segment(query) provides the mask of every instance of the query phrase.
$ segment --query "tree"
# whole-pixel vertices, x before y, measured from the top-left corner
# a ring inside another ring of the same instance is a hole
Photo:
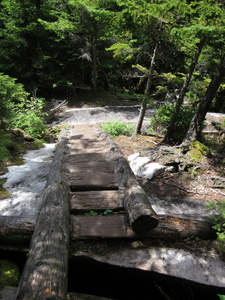
[[[204,44],[203,40],[199,42],[196,53],[189,68],[189,70],[182,87],[177,100],[176,103],[175,108],[165,135],[163,141],[164,142],[168,142],[170,139],[174,129],[180,109],[184,101],[184,98],[189,86],[192,76],[198,61],[200,55]]]
[[[217,91],[220,86],[221,83],[225,76],[225,55],[223,55],[221,59],[221,61],[217,71],[214,75],[210,83],[204,96],[201,101],[195,114],[189,126],[189,128],[185,137],[181,145],[183,147],[185,147],[191,144],[194,140],[198,140],[200,137],[201,132],[204,120],[207,113],[214,98]]]
[[[218,40],[223,39],[224,15],[224,11],[221,6],[217,3],[213,5],[207,0],[203,1],[198,2],[200,3],[191,2],[190,6],[192,9],[192,15],[196,17],[192,18],[189,26],[184,26],[181,28],[175,29],[175,32],[179,34],[182,42],[184,38],[190,39],[192,44],[191,47],[193,47],[196,43],[197,49],[190,65],[186,78],[184,82],[178,98],[176,102],[176,105],[168,127],[163,140],[165,142],[169,142],[173,132],[177,119],[180,109],[184,101],[184,98],[190,84],[193,73],[195,69],[204,46],[208,45],[212,45],[212,43],[218,44]]]

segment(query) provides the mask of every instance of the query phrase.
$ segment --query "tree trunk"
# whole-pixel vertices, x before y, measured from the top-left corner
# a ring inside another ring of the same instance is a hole
[[[147,107],[146,100],[146,98],[150,95],[151,91],[152,81],[154,69],[155,60],[159,42],[157,41],[155,45],[155,47],[153,53],[149,70],[148,78],[145,90],[140,112],[138,122],[135,129],[133,136],[136,136],[137,134],[141,134],[141,130],[143,122]]]
[[[23,300],[66,299],[67,289],[67,282],[68,258],[70,231],[70,220],[69,215],[70,211],[69,198],[69,190],[61,171],[62,158],[65,151],[65,141],[62,140],[56,149],[55,156],[53,160],[49,175],[48,184],[43,196],[43,202],[42,206],[31,242],[28,258],[21,277],[16,300]]]
[[[207,90],[199,105],[198,109],[193,117],[186,135],[181,145],[182,147],[186,147],[191,144],[194,140],[198,140],[200,138],[201,132],[205,117],[208,111],[217,91],[225,75],[225,55],[221,58],[221,62],[218,70],[215,74],[209,85]]]
[[[198,44],[198,48],[194,58],[190,66],[189,71],[187,75],[184,83],[178,98],[176,104],[173,114],[171,118],[169,126],[164,137],[163,142],[169,142],[170,139],[174,129],[180,109],[183,103],[185,95],[187,91],[189,85],[195,68],[202,50],[203,48],[204,42],[202,41]]]
[[[94,23],[94,29],[92,45],[92,79],[93,91],[95,95],[97,91],[97,25],[98,24]]]

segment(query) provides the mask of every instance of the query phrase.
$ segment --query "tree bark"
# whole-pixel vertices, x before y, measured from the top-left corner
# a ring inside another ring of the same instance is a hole
[[[217,72],[215,74],[209,85],[207,90],[199,105],[198,109],[193,117],[186,135],[181,145],[181,147],[186,147],[190,145],[194,140],[198,140],[200,137],[205,117],[208,111],[217,91],[225,75],[225,55],[221,58],[221,62]]]
[[[92,49],[92,79],[93,91],[95,95],[97,91],[97,29],[98,26],[96,21],[94,21],[94,30],[93,34]]]
[[[137,181],[135,176],[131,169],[127,161],[123,156],[117,160],[116,168],[115,166],[115,171],[117,175],[119,184],[120,184],[119,188],[124,189],[125,193],[124,203],[124,207],[126,214],[128,218],[129,224],[135,232],[141,233],[146,232],[158,225],[158,220],[157,215],[153,209],[144,190],[142,188]]]
[[[153,53],[149,70],[149,72],[146,86],[142,103],[138,121],[134,132],[133,137],[137,135],[137,134],[141,134],[141,130],[143,122],[147,107],[146,100],[146,98],[150,95],[151,91],[154,68],[154,67],[156,56],[157,51],[159,42],[157,41],[155,45],[155,47]]]
[[[51,169],[49,174],[48,184],[43,196],[43,202],[42,206],[31,242],[27,261],[20,280],[17,296],[16,300],[45,300],[43,299],[61,300],[66,299],[67,289],[67,282],[68,258],[70,222],[69,213],[70,213],[69,196],[69,190],[61,172],[62,159],[65,149],[63,140],[56,149]]]
[[[169,141],[174,130],[174,127],[176,123],[179,112],[184,100],[185,95],[189,86],[191,79],[192,76],[197,63],[200,55],[202,51],[204,43],[202,40],[198,45],[198,48],[194,58],[190,66],[189,71],[187,75],[184,83],[178,98],[176,104],[173,114],[171,118],[170,123],[167,130],[163,140],[163,142],[169,142]]]

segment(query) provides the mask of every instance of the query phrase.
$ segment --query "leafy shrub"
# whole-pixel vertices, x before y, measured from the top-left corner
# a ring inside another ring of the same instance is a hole
[[[124,135],[131,136],[135,128],[135,125],[131,123],[128,124],[119,122],[117,121],[114,121],[110,122],[106,122],[102,124],[102,126],[103,130],[104,130],[113,137],[121,135]]]
[[[180,143],[182,142],[184,138],[190,123],[195,111],[192,107],[188,106],[183,106],[181,108],[177,118],[177,121],[175,125],[174,131],[172,135],[172,141],[175,143]],[[154,118],[151,119],[151,131],[152,129],[161,133],[165,133],[165,132],[169,125],[171,117],[172,117],[174,110],[174,105],[167,103],[160,108],[156,111]]]
[[[217,235],[218,247],[217,247],[219,251],[224,252],[225,252],[225,200],[219,200],[215,202],[207,202],[206,204],[209,210],[209,211],[213,211],[214,214],[211,217],[211,219],[214,225],[213,226],[213,227],[216,231]]]
[[[13,109],[14,113],[14,117],[11,123],[13,127],[18,127],[24,130],[25,132],[33,137],[38,138],[42,138],[46,133],[46,124],[44,118],[45,120],[45,113],[43,113],[44,103],[44,99],[42,98],[33,98],[29,99],[25,99],[19,103],[15,105]]]
[[[5,133],[5,131],[1,129],[0,130],[0,162],[3,161],[7,160],[8,156],[10,155],[10,151],[7,149],[12,145],[12,141],[10,139],[10,134]]]
[[[16,83],[16,79],[0,73],[0,127],[3,128],[9,126],[13,128],[17,127],[23,129],[27,133],[36,138],[42,138],[46,132],[46,125],[44,121],[45,115],[43,112],[44,103],[44,99],[40,98],[29,98],[29,94],[25,91],[22,84]]]
[[[9,118],[12,117],[13,108],[15,104],[21,102],[28,97],[28,93],[24,91],[22,84],[18,83],[16,83],[16,79],[12,78],[7,75],[5,75],[2,73],[0,73],[0,100],[1,98],[0,105],[0,119],[2,122],[5,118]]]

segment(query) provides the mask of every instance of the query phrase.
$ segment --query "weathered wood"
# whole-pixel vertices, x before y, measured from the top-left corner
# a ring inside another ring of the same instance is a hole
[[[120,157],[117,161],[116,169],[115,170],[118,177],[118,182],[120,183],[120,187],[125,189],[125,196],[124,207],[128,217],[129,223],[135,231],[139,232],[144,232],[150,230],[158,225],[157,215],[153,209],[144,190],[139,184],[136,179],[134,174],[131,169],[128,162],[124,157]]]
[[[36,221],[36,219],[31,217],[27,217],[9,216],[0,216],[0,234],[1,236],[18,235],[32,235],[35,227]]]
[[[159,223],[157,227],[153,229],[148,232],[142,234],[138,234],[134,232],[127,222],[126,218],[122,217],[125,223],[125,225],[128,229],[128,233],[123,236],[124,238],[137,237],[147,237],[159,239],[171,239],[169,240],[184,239],[190,237],[197,237],[203,239],[216,239],[216,233],[214,229],[211,229],[213,225],[209,217],[205,216],[194,215],[187,215],[182,214],[178,215],[158,215]],[[32,219],[28,218],[14,217],[1,217],[0,221],[1,227],[0,234],[5,236],[12,235],[32,235],[35,225],[32,225]],[[74,220],[79,228],[79,216],[75,217],[71,216],[71,228],[75,227]],[[72,230],[71,235],[72,238],[82,237]],[[88,223],[90,227],[92,226],[91,219]],[[27,221],[28,226],[24,225]],[[94,238],[94,234],[92,237]]]
[[[72,163],[70,164],[82,163],[86,163],[91,161],[100,162],[104,162],[104,163],[109,160],[106,156],[105,154],[97,153],[82,153],[82,150],[81,153],[77,154],[72,154],[65,157],[65,161]]]
[[[146,232],[138,233],[133,230],[128,224],[124,215],[116,215],[107,217],[101,216],[71,216],[71,239],[84,238],[82,239],[91,238],[149,238],[160,239],[179,240],[193,237],[197,237],[203,239],[216,239],[216,232],[212,228],[212,224],[209,218],[205,217],[200,217],[197,215],[188,216],[178,215],[158,215],[159,221],[158,226],[153,229]]]
[[[96,172],[96,170],[89,170],[88,172],[84,173],[70,174],[66,174],[67,182],[67,183],[70,187],[71,191],[82,191],[101,190],[114,190],[118,189],[118,184],[114,176],[114,174],[101,172]]]
[[[79,211],[80,212],[90,210],[104,210],[108,209],[115,210],[123,210],[124,192],[122,191],[114,190],[106,191],[108,190],[104,190],[100,191],[97,191],[79,192],[72,193],[70,202],[71,204],[71,212],[75,212]]]
[[[110,216],[71,216],[71,239],[84,238],[120,238],[135,237],[135,233],[133,231],[129,226],[126,221],[124,215],[114,215]]]
[[[27,261],[22,274],[19,285],[17,297],[16,299],[19,300],[66,299],[67,289],[68,252],[69,244],[69,232],[70,228],[69,211],[69,194],[68,187],[63,180],[61,173],[61,165],[62,157],[64,150],[63,139],[56,149],[55,155],[50,172],[48,184],[43,196],[43,202],[41,210],[38,217],[36,227],[31,242]]]
[[[203,239],[216,239],[216,231],[212,227],[213,225],[209,217],[205,216],[193,215],[187,215],[181,214],[179,215],[158,215],[159,221],[159,225],[155,229],[151,231],[150,235],[152,238],[163,239],[163,238],[168,239],[174,240],[179,239],[184,239],[192,237],[197,237]]]
[[[64,172],[73,174],[74,173],[85,173],[89,171],[99,172],[108,173],[114,174],[115,162],[107,162],[107,163],[104,161],[98,162],[94,161],[82,162],[77,162],[74,164],[69,160],[67,161],[65,161],[63,168]]]

